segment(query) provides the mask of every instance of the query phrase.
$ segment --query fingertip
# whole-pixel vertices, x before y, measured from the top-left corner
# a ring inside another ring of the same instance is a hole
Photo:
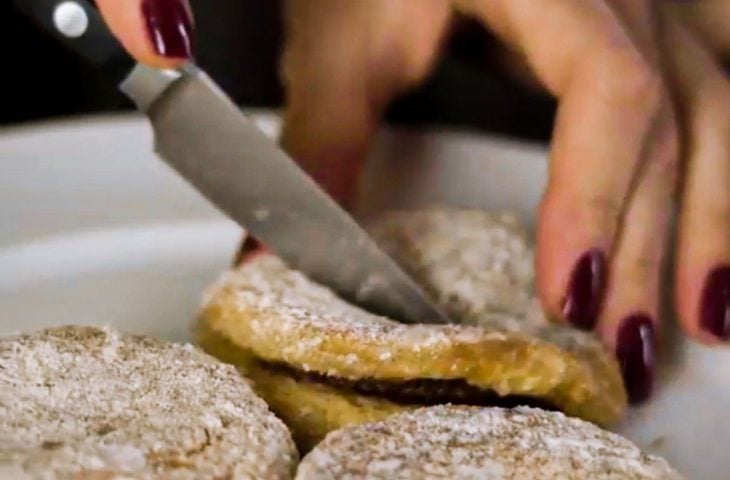
[[[139,62],[157,68],[176,68],[190,59],[193,54],[194,32],[191,10],[186,0],[130,0],[122,2],[115,0],[97,0],[98,7],[110,29],[130,54]]]
[[[730,265],[721,264],[713,267],[692,269],[688,267],[678,271],[678,286],[675,299],[681,324],[687,335],[703,344],[712,346],[727,343],[730,339]]]
[[[704,279],[699,306],[699,324],[702,330],[710,333],[720,339],[726,341],[730,340],[730,265],[725,264],[716,266],[709,271]]]
[[[597,245],[591,232],[583,229],[586,223],[579,220],[580,215],[565,202],[556,200],[561,194],[556,193],[548,194],[541,205],[538,232],[537,264],[538,292],[550,317],[562,320],[578,328],[589,330],[595,326],[602,306],[607,280],[607,258],[602,247]]]
[[[682,326],[685,333],[688,337],[699,343],[710,347],[723,345],[725,342],[724,340],[701,329],[693,324],[684,324],[683,322]]]
[[[595,330],[597,335],[608,350],[613,353],[620,371],[630,404],[635,405],[644,403],[652,396],[655,384],[660,330],[660,318],[655,310],[649,305],[619,308],[614,299],[614,306],[609,302],[606,306],[608,311],[602,316]]]
[[[536,239],[536,280],[538,294],[550,319],[557,322],[562,322],[566,319],[562,314],[562,305],[564,300],[566,287],[564,279],[569,275],[564,269],[567,262],[563,260],[564,254],[564,244],[559,236],[563,223],[555,208],[551,206],[547,193],[540,205],[538,215],[538,225]]]
[[[538,209],[538,227],[536,233],[536,256],[535,260],[536,276],[536,286],[538,295],[545,310],[551,320],[560,321],[559,311],[559,294],[554,271],[551,267],[552,260],[555,256],[555,252],[556,244],[543,226],[550,220],[546,220],[546,202],[544,197]]]
[[[614,330],[613,337],[607,341],[614,343],[614,350],[624,381],[630,403],[637,404],[645,402],[652,394],[655,379],[657,336],[655,319],[647,313],[640,311],[629,315],[618,324],[618,328]]]
[[[675,310],[679,324],[687,336],[703,344],[711,344],[717,342],[718,339],[699,328],[698,316],[693,311],[692,305],[695,303],[693,299],[698,297],[698,293],[692,278],[697,276],[686,266],[686,260],[682,257],[680,248],[680,255],[677,268],[676,277],[676,284],[674,290],[674,300]]]

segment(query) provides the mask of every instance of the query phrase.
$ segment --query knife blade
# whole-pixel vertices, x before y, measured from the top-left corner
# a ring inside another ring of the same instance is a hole
[[[332,199],[273,141],[257,128],[224,93],[205,72],[191,62],[178,70],[158,70],[134,63],[108,31],[99,14],[87,0],[14,0],[17,6],[67,45],[106,72],[148,117],[152,126],[157,154],[219,209],[260,240],[292,268],[302,271],[313,280],[328,286],[344,298],[374,311],[406,322],[443,323],[449,320],[414,280],[410,278],[340,206]]]
[[[201,69],[191,63],[177,72],[160,72],[138,64],[121,85],[121,89],[137,102],[140,110],[145,111],[152,125],[158,154],[214,204],[264,243],[291,267],[303,272],[313,279],[330,287],[347,299],[383,314],[415,322],[437,322],[447,320],[417,284],[401,269],[337,203],[333,200],[275,143],[259,130]]]

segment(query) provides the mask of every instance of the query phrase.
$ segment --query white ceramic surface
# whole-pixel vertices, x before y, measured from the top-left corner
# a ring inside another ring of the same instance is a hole
[[[229,263],[241,235],[240,229],[217,213],[151,154],[150,130],[138,117],[89,118],[0,131],[0,334],[63,323],[112,324],[122,328],[182,341],[188,339],[188,325],[196,310],[202,288]],[[465,134],[388,132],[382,135],[368,171],[366,185],[366,212],[386,207],[439,203],[514,209],[530,224],[547,172],[542,148]],[[678,337],[671,350],[659,393],[649,405],[632,413],[620,430],[647,450],[662,454],[693,480],[727,480],[730,476],[724,455],[730,442],[730,417],[724,417],[724,407],[730,403],[730,350],[703,348]],[[273,134],[277,128],[273,116],[259,116],[262,127]]]

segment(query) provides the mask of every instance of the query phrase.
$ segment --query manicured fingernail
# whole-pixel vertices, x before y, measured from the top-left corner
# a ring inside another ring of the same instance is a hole
[[[730,340],[730,266],[722,266],[713,270],[706,278],[701,299],[700,310],[700,325],[702,329],[721,339],[726,340]]]
[[[590,329],[594,327],[600,313],[605,289],[606,277],[606,259],[604,253],[597,249],[593,249],[586,252],[577,262],[572,273],[563,307],[563,314],[566,320],[575,326],[584,329]]]
[[[654,377],[655,353],[655,341],[653,324],[649,316],[642,314],[635,314],[625,319],[619,328],[616,343],[616,356],[619,363],[630,402],[635,404],[643,402],[651,395]]]
[[[234,263],[236,265],[240,265],[250,260],[259,254],[267,251],[266,247],[257,239],[251,235],[247,235],[242,244]]]
[[[142,11],[151,40],[156,53],[162,56],[170,58],[188,59],[192,57],[193,47],[193,23],[188,9],[183,0],[142,0]]]

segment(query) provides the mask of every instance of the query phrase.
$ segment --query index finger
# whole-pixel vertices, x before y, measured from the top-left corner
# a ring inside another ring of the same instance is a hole
[[[109,27],[132,56],[141,63],[160,68],[173,68],[192,57],[194,37],[192,14],[187,0],[97,0],[97,4]]]

